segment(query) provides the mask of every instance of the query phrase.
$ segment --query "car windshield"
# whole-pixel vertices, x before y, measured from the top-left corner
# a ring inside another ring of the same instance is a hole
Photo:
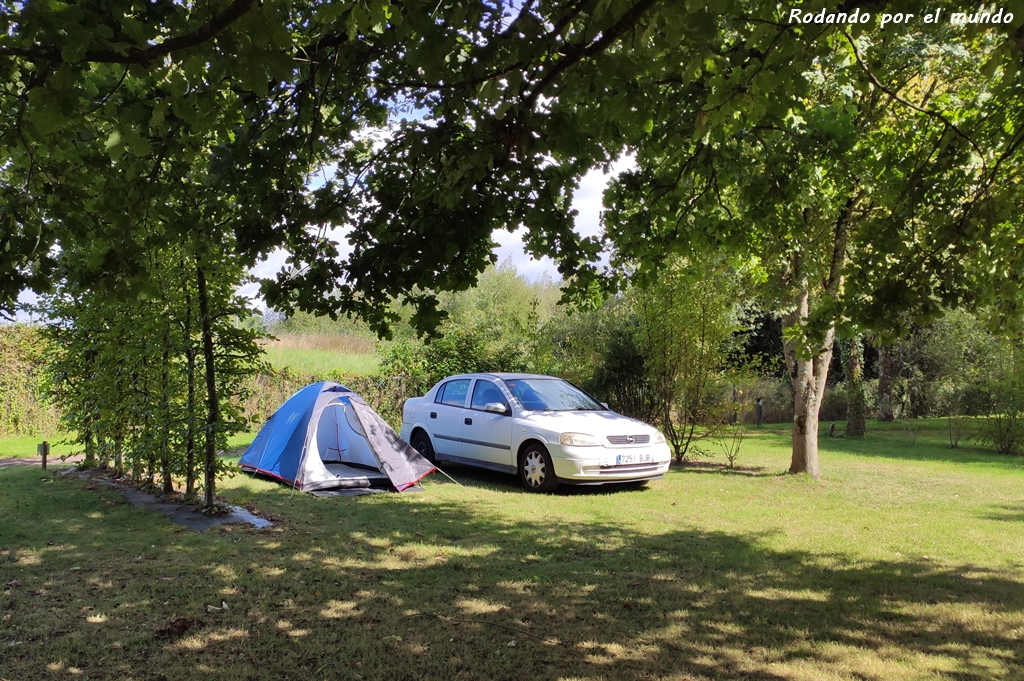
[[[531,378],[527,379],[505,379],[504,383],[512,394],[524,409],[533,410],[568,411],[581,410],[604,410],[603,406],[577,387],[561,379]]]

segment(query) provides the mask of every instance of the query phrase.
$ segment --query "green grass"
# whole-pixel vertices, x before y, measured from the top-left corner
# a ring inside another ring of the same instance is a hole
[[[61,456],[79,452],[81,448],[65,441],[65,436],[61,435],[12,438],[0,438],[0,459],[33,457],[37,456],[37,445],[45,439],[51,443],[51,461]],[[251,443],[257,432],[246,432],[232,435],[228,438],[228,448],[232,450],[243,449]]]
[[[0,649],[0,677],[7,679],[98,678],[335,679],[1012,679],[1024,673],[1024,464],[971,447],[949,450],[939,429],[918,431],[914,445],[900,429],[875,429],[865,440],[821,439],[823,479],[787,476],[788,434],[766,429],[746,438],[736,472],[706,463],[677,470],[642,489],[566,488],[551,496],[529,495],[510,477],[451,466],[460,487],[435,474],[425,482],[425,493],[320,500],[246,475],[223,481],[223,496],[273,517],[276,525],[261,532],[234,526],[202,535],[176,527],[158,515],[125,505],[119,495],[79,479],[43,478],[37,469],[0,470]],[[224,600],[231,609],[206,612]]]
[[[235,450],[247,448],[252,442],[258,432],[257,430],[252,432],[247,432],[234,434],[228,437],[228,450]]]
[[[73,448],[71,444],[63,442],[64,436],[59,434],[27,437],[9,438],[0,438],[0,459],[9,458],[37,457],[37,447],[43,440],[50,442],[51,448],[50,456],[53,458],[70,453]]]
[[[376,354],[351,354],[339,353],[328,350],[295,348],[279,348],[269,345],[266,349],[266,360],[276,369],[288,368],[298,372],[320,378],[325,377],[332,373],[339,373],[343,375],[370,375],[377,371],[379,360]]]

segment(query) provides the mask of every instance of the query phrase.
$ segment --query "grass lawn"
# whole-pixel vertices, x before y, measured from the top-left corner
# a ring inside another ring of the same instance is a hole
[[[9,458],[37,457],[37,446],[45,440],[50,442],[51,448],[50,458],[55,459],[62,455],[69,454],[75,448],[69,443],[63,443],[64,435],[52,435],[11,438],[0,438],[0,459]]]
[[[788,476],[788,432],[766,430],[747,437],[737,472],[705,464],[677,470],[642,489],[566,488],[551,496],[528,495],[511,477],[450,467],[461,487],[436,474],[426,481],[425,492],[322,500],[242,475],[223,481],[222,496],[271,516],[276,526],[260,531],[234,526],[201,534],[176,527],[159,515],[126,505],[119,495],[77,479],[43,477],[37,468],[0,470],[0,679],[282,679],[1017,679],[1024,676],[1024,462],[968,447],[950,451],[937,421],[911,438],[900,429],[876,430],[862,441],[822,438],[822,480]]]

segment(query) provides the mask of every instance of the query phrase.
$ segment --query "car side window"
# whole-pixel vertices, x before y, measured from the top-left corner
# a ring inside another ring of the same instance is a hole
[[[470,379],[460,379],[447,382],[439,389],[437,398],[434,400],[442,404],[459,407],[464,407],[470,383]]]
[[[507,413],[511,410],[501,391],[493,383],[483,380],[478,380],[474,388],[471,404],[471,409],[484,410],[486,405],[490,403],[499,403],[504,405]]]

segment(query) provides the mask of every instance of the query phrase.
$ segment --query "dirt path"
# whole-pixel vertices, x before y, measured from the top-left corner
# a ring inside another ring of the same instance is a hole
[[[20,458],[0,458],[0,470],[5,468],[17,466],[21,467],[26,466],[34,466],[41,467],[41,457],[24,457]],[[74,464],[83,461],[85,457],[84,454],[77,454],[62,460],[60,456],[50,456],[48,459],[48,468],[64,464]],[[239,457],[245,452],[246,448],[243,447],[226,451],[218,451],[218,457]]]
[[[32,466],[41,467],[41,457],[27,457],[23,458],[0,458],[0,470],[10,467],[19,466]],[[84,460],[84,454],[69,456],[63,462],[59,456],[53,456],[49,457],[47,463],[48,469],[57,466],[65,464],[73,464]]]

